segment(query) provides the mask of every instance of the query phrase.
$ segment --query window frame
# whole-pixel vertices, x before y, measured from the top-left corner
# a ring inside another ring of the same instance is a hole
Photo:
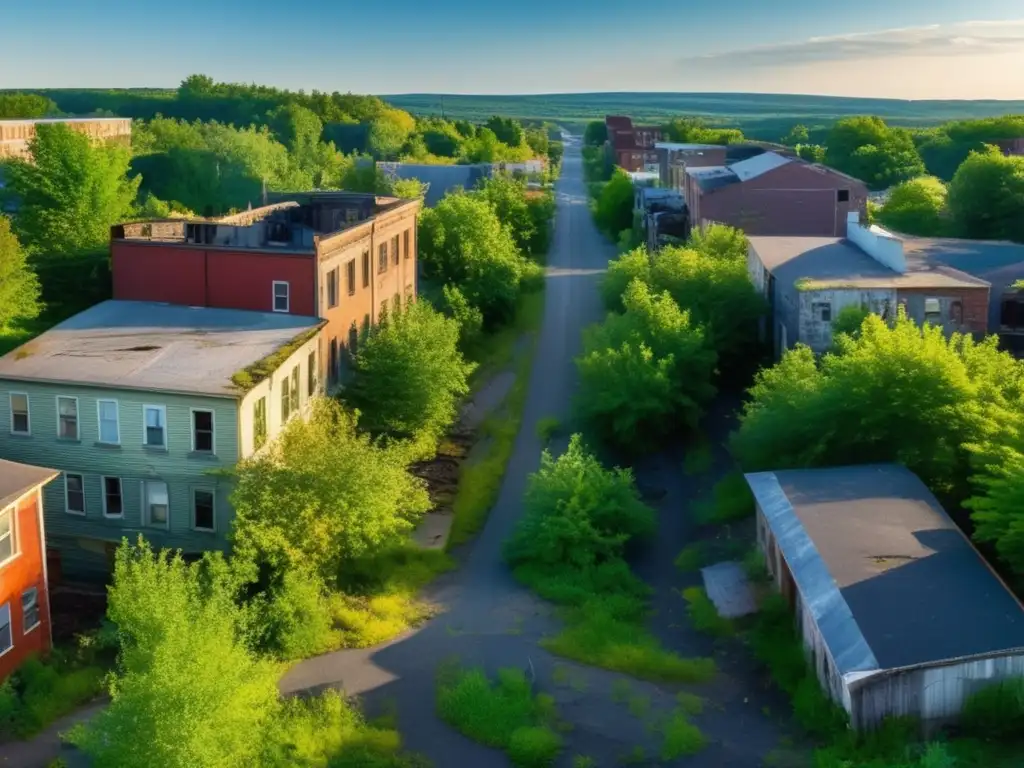
[[[927,297],[924,299],[923,316],[923,322],[936,326],[944,326],[941,298],[937,297]],[[936,310],[930,312],[929,307],[930,301]],[[936,319],[930,319],[930,316],[934,316]]]
[[[832,303],[828,301],[822,301],[816,302],[812,301],[812,311],[815,315],[815,319],[819,322],[832,323]],[[827,311],[828,315],[828,318],[823,317],[824,314],[823,309]]]
[[[81,441],[81,416],[79,399],[77,396],[61,395],[55,395],[57,439],[64,441]],[[60,406],[62,400],[67,400],[74,401],[75,407],[75,437],[69,437],[62,434],[62,416]]]
[[[378,261],[377,270],[378,274],[382,274],[386,273],[389,267],[388,252],[388,243],[387,241],[378,244]]]
[[[120,445],[121,441],[120,428],[119,401],[115,399],[105,398],[96,400],[97,416],[97,442],[104,445]],[[102,416],[102,404],[114,404],[115,415],[116,439],[114,442],[107,441],[103,439],[102,428],[103,421]]]
[[[7,648],[0,648],[0,658],[15,648],[13,628],[13,619],[10,607],[10,601],[0,605],[0,628],[6,626],[10,643]]]
[[[0,569],[16,559],[20,556],[17,508],[17,501],[0,511],[0,518],[7,514],[10,519],[10,531],[8,535],[11,541],[11,555],[0,561]]]
[[[307,367],[308,365],[307,376],[308,398],[313,398],[317,390],[318,377],[317,360],[317,350],[313,349],[309,354],[307,358]]]
[[[190,525],[192,530],[205,533],[216,533],[216,514],[217,510],[216,497],[216,492],[213,488],[201,486],[197,486],[190,489],[190,499],[191,503],[190,518]],[[210,528],[202,527],[198,525],[196,517],[196,492],[208,493],[211,498],[211,509],[212,519]]]
[[[31,406],[28,392],[20,392],[10,391],[9,396],[10,435],[31,436],[32,432]],[[13,407],[13,396],[23,396],[25,399],[26,410],[25,411],[27,431],[19,431],[14,428],[15,422],[14,418],[15,414]]]
[[[281,380],[281,396],[280,400],[281,410],[281,421],[282,427],[290,419],[291,413],[290,380],[290,374],[285,374]]]
[[[145,479],[141,481],[142,526],[149,528],[160,528],[166,530],[170,529],[171,512],[170,503],[170,490],[169,485],[165,480],[155,479]],[[166,519],[164,523],[154,523],[152,520],[148,492],[148,486],[157,483],[162,484],[165,490],[167,499],[166,508]]]
[[[102,514],[105,519],[124,519],[124,483],[121,477],[117,476],[101,475],[101,490]],[[116,480],[118,485],[121,507],[120,513],[110,513],[108,507],[107,480]]]
[[[23,629],[22,635],[27,635],[42,625],[42,614],[39,603],[39,590],[37,586],[33,585],[23,590],[21,594],[21,598]],[[26,596],[30,593],[35,593],[31,604],[35,607],[36,619],[35,623],[29,625],[27,621],[28,613],[25,602]]]
[[[143,441],[142,443],[145,448],[168,450],[168,433],[167,410],[165,405],[149,404],[144,403],[142,407],[143,417]],[[159,411],[162,415],[162,425],[163,441],[160,445],[148,443],[148,425],[146,416],[150,408]]]
[[[390,248],[391,252],[391,263],[398,266],[400,259],[399,249],[400,245],[400,238],[399,234],[395,234],[391,239]]]
[[[411,243],[411,229],[406,229],[403,233],[403,240],[404,260],[409,260],[411,253],[410,243]]]
[[[290,375],[291,376],[290,395],[291,400],[290,405],[290,412],[294,414],[301,411],[301,364],[296,364],[293,368]]]
[[[364,288],[370,287],[371,277],[372,255],[370,250],[368,249],[363,251],[362,256],[363,275],[362,286]]]
[[[84,518],[87,514],[87,504],[84,473],[64,471],[62,472],[64,483],[65,514]],[[79,478],[80,482],[82,501],[82,510],[74,510],[70,508],[70,495],[68,483],[68,479],[71,475]]]
[[[272,311],[278,313],[290,313],[290,283],[286,281],[273,280],[272,283]],[[285,309],[278,309],[277,301],[278,297],[277,292],[277,286],[285,286],[285,292],[283,297],[285,301]]]
[[[339,287],[338,283],[340,278],[338,268],[336,267],[327,272],[327,308],[332,309],[338,306],[339,300]]]
[[[849,202],[851,197],[851,193],[849,189],[839,188],[841,189],[837,189],[837,202],[841,203],[845,202]]]
[[[265,394],[253,401],[253,448],[254,452],[259,450],[265,446],[267,442],[269,431],[267,416],[267,399]],[[262,434],[259,428],[262,420]],[[262,411],[262,419],[260,417]]]
[[[190,408],[190,427],[191,449],[193,453],[198,453],[206,455],[216,455],[216,425],[215,410],[208,408]],[[196,413],[210,413],[210,449],[201,449],[197,447],[197,430],[195,420]]]
[[[357,290],[356,283],[357,279],[356,272],[356,260],[353,258],[346,263],[346,288],[348,296],[354,296]]]

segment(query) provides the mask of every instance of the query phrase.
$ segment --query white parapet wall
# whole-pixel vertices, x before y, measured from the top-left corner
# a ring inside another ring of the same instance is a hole
[[[902,240],[886,230],[875,225],[866,227],[861,224],[859,212],[853,211],[848,214],[847,238],[854,243],[870,256],[881,264],[901,274],[906,273],[907,267]]]

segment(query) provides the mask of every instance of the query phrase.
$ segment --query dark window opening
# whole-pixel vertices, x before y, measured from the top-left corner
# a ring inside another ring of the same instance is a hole
[[[193,411],[194,451],[212,452],[214,447],[213,420],[213,413],[209,411]]]
[[[846,189],[841,189],[837,191],[837,202],[848,202],[850,198],[850,191]]]
[[[347,263],[346,268],[346,275],[347,291],[350,296],[354,295],[356,290],[356,264],[354,259]]]

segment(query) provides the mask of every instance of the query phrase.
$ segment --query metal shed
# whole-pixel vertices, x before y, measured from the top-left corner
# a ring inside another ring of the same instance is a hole
[[[758,543],[775,583],[792,604],[808,656],[825,691],[849,713],[853,728],[871,728],[890,715],[918,717],[927,731],[956,719],[967,696],[991,683],[1024,674],[1024,608],[949,517],[918,477],[901,465],[866,465],[823,469],[764,472],[745,475],[756,501]]]

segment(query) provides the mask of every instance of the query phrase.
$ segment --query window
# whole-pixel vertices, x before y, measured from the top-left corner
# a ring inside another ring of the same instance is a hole
[[[0,607],[0,655],[10,650],[13,646],[13,641],[10,608],[10,603],[6,603]]]
[[[107,517],[121,517],[123,514],[123,499],[121,479],[117,477],[111,477],[105,476],[101,478],[103,486],[103,514]]]
[[[57,397],[58,419],[58,437],[64,439],[77,440],[79,437],[78,420],[78,400],[74,397]]]
[[[370,250],[365,250],[362,255],[362,273],[363,277],[362,284],[365,289],[370,286]]]
[[[290,405],[291,401],[290,394],[290,381],[287,375],[281,379],[281,422],[282,424],[288,420],[290,413]]]
[[[164,406],[150,405],[144,405],[144,445],[150,447],[166,448],[166,410]]]
[[[215,531],[215,495],[212,490],[204,489],[193,489],[193,527],[198,530],[209,531]]]
[[[214,415],[212,411],[206,410],[192,410],[193,429],[192,444],[193,451],[214,453]]]
[[[289,312],[290,296],[289,283],[282,281],[274,281],[273,284],[272,304],[274,312]]]
[[[40,625],[40,612],[38,602],[38,590],[35,586],[25,590],[21,595],[23,624],[23,634],[27,634],[36,628]]]
[[[391,252],[392,262],[397,265],[399,262],[399,235],[394,235],[391,240]]]
[[[924,318],[925,322],[935,325],[942,325],[942,316],[940,300],[937,298],[926,298],[924,304]]]
[[[410,244],[411,240],[411,234],[410,230],[406,230],[403,234],[403,249],[404,259],[409,259],[411,254]]]
[[[337,267],[328,273],[327,278],[327,304],[328,308],[335,308],[338,304],[338,288],[339,272]]]
[[[298,413],[300,405],[300,366],[296,365],[293,369],[291,374],[290,397],[291,398],[290,409],[291,413]]]
[[[358,328],[354,322],[349,329],[348,345],[349,353],[353,356],[357,355],[358,341],[358,334],[359,336]]]
[[[348,295],[353,296],[356,291],[356,261],[353,259],[346,264],[346,286]]]
[[[812,310],[814,317],[822,322],[831,322],[831,306],[830,302],[814,302],[812,305]]]
[[[308,382],[308,397],[312,398],[316,392],[317,386],[317,355],[315,350],[309,353],[307,374]]]
[[[65,494],[66,512],[70,514],[85,515],[86,509],[83,475],[75,473],[65,473]]]
[[[26,435],[30,434],[30,425],[29,404],[28,395],[24,393],[15,393],[11,392],[9,396],[10,411],[11,417],[11,425],[10,430],[12,434],[19,434]]]
[[[950,318],[952,323],[959,326],[959,325],[963,324],[963,311],[962,302],[958,301],[952,301],[950,307]]]
[[[11,506],[0,513],[0,564],[5,563],[18,554],[14,515],[17,506]]]
[[[388,255],[387,242],[380,244],[378,251],[378,272],[383,273],[387,271],[388,267]]]
[[[119,409],[117,400],[97,400],[98,422],[98,435],[100,443],[116,445],[120,443],[119,424]]]
[[[144,502],[143,519],[144,524],[148,526],[168,528],[169,518],[169,501],[167,483],[160,481],[143,481],[143,498]]]
[[[838,189],[837,192],[837,202],[848,202],[850,198],[850,191],[847,189]]]
[[[266,401],[266,397],[261,397],[255,402],[254,407],[253,421],[254,427],[254,450],[258,450],[265,444],[267,436],[267,422]]]

